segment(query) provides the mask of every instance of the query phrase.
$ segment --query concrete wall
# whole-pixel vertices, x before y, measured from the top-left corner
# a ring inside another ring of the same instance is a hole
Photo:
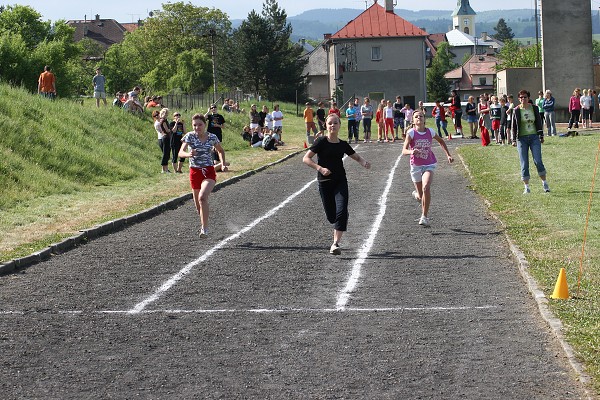
[[[594,83],[592,53],[591,0],[568,1],[560,0],[543,0],[541,7],[542,49],[542,70],[543,88],[551,90],[556,100],[557,112],[557,121],[564,122],[565,115],[570,97],[575,87],[586,88],[592,88]]]
[[[328,89],[327,82],[328,77],[325,75],[321,76],[312,76],[308,78],[308,88],[307,92],[309,97],[319,100],[326,100],[331,97],[331,93],[328,93]]]
[[[361,98],[368,95],[373,92],[379,92],[383,93],[384,98],[394,102],[397,95],[405,97],[413,96],[417,102],[421,100],[425,101],[424,94],[425,89],[421,81],[422,73],[420,69],[405,69],[403,70],[381,71],[366,71],[346,72],[344,75],[344,84],[343,88],[345,101],[354,94],[357,97]]]
[[[542,89],[542,72],[541,68],[512,68],[498,71],[496,78],[496,84],[497,86],[496,93],[500,95],[505,94],[515,96],[515,100],[517,100],[517,95],[520,90],[524,89],[530,92],[532,99],[536,99],[538,91]]]

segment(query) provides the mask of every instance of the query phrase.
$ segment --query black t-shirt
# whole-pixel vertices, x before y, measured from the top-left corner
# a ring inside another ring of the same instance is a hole
[[[395,102],[393,105],[394,114],[393,112],[394,118],[397,118],[404,119],[404,115],[401,111],[403,107],[403,104],[399,102]]]
[[[215,124],[219,125],[223,125],[226,122],[224,117],[221,115],[217,113],[213,114],[209,114],[206,116],[208,124],[207,131],[216,135],[220,142],[222,142],[222,130],[220,127],[216,127],[214,126]]]
[[[258,123],[260,127],[264,127],[265,120],[267,113],[260,111],[259,114],[259,121]]]
[[[317,120],[323,123],[325,122],[325,109],[321,108],[318,108],[316,112]]]
[[[318,176],[318,182],[333,180],[342,181],[346,179],[345,170],[343,164],[343,157],[345,153],[349,156],[355,153],[354,149],[345,141],[341,140],[337,143],[330,143],[325,135],[316,139],[312,146],[309,149],[318,155],[317,165],[331,170],[331,174],[327,176],[323,176],[319,171]]]

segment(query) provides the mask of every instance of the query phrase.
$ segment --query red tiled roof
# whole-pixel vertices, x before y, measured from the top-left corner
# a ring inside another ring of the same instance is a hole
[[[126,30],[127,31],[131,33],[132,32],[139,28],[139,23],[121,23],[121,24]]]
[[[427,36],[426,32],[392,12],[386,12],[385,8],[377,3],[374,4],[347,24],[340,30],[330,37],[334,39],[359,38],[401,37],[408,37]]]

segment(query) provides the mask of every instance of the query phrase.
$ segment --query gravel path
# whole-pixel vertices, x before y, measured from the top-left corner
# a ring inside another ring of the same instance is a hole
[[[198,223],[191,202],[17,273],[0,278],[0,392],[2,399],[163,398],[266,398],[504,399],[587,399],[560,346],[541,316],[526,288],[500,227],[469,188],[461,165],[440,164],[435,174],[430,229],[419,226],[414,220],[421,214],[412,196],[407,157],[399,158],[401,144],[362,144],[356,149],[374,165],[368,172],[351,160],[346,162],[350,185],[350,222],[339,258],[328,254],[332,231],[324,216],[312,170],[302,164],[301,155],[213,193],[211,197],[211,228],[208,240],[196,237]]]

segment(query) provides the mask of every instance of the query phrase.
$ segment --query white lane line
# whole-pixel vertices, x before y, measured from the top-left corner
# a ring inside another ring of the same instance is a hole
[[[272,216],[278,211],[311,186],[317,180],[315,179],[306,184],[299,190],[291,195],[278,205],[237,232],[222,240],[206,252],[200,257],[184,266],[183,268],[160,286],[155,292],[133,307],[128,313],[133,314],[140,313],[150,304],[157,300],[180,280],[185,276],[190,273],[195,266],[205,261],[217,251],[231,241],[239,237],[253,228],[262,221]]]
[[[350,276],[345,286],[338,295],[336,305],[336,309],[344,309],[349,300],[350,295],[355,289],[361,274],[361,269],[373,245],[387,208],[386,204],[388,195],[392,184],[395,172],[402,157],[402,152],[397,159],[389,174],[386,186],[378,202],[379,206],[379,212],[375,219],[367,239],[358,251],[358,256],[353,265]]]

